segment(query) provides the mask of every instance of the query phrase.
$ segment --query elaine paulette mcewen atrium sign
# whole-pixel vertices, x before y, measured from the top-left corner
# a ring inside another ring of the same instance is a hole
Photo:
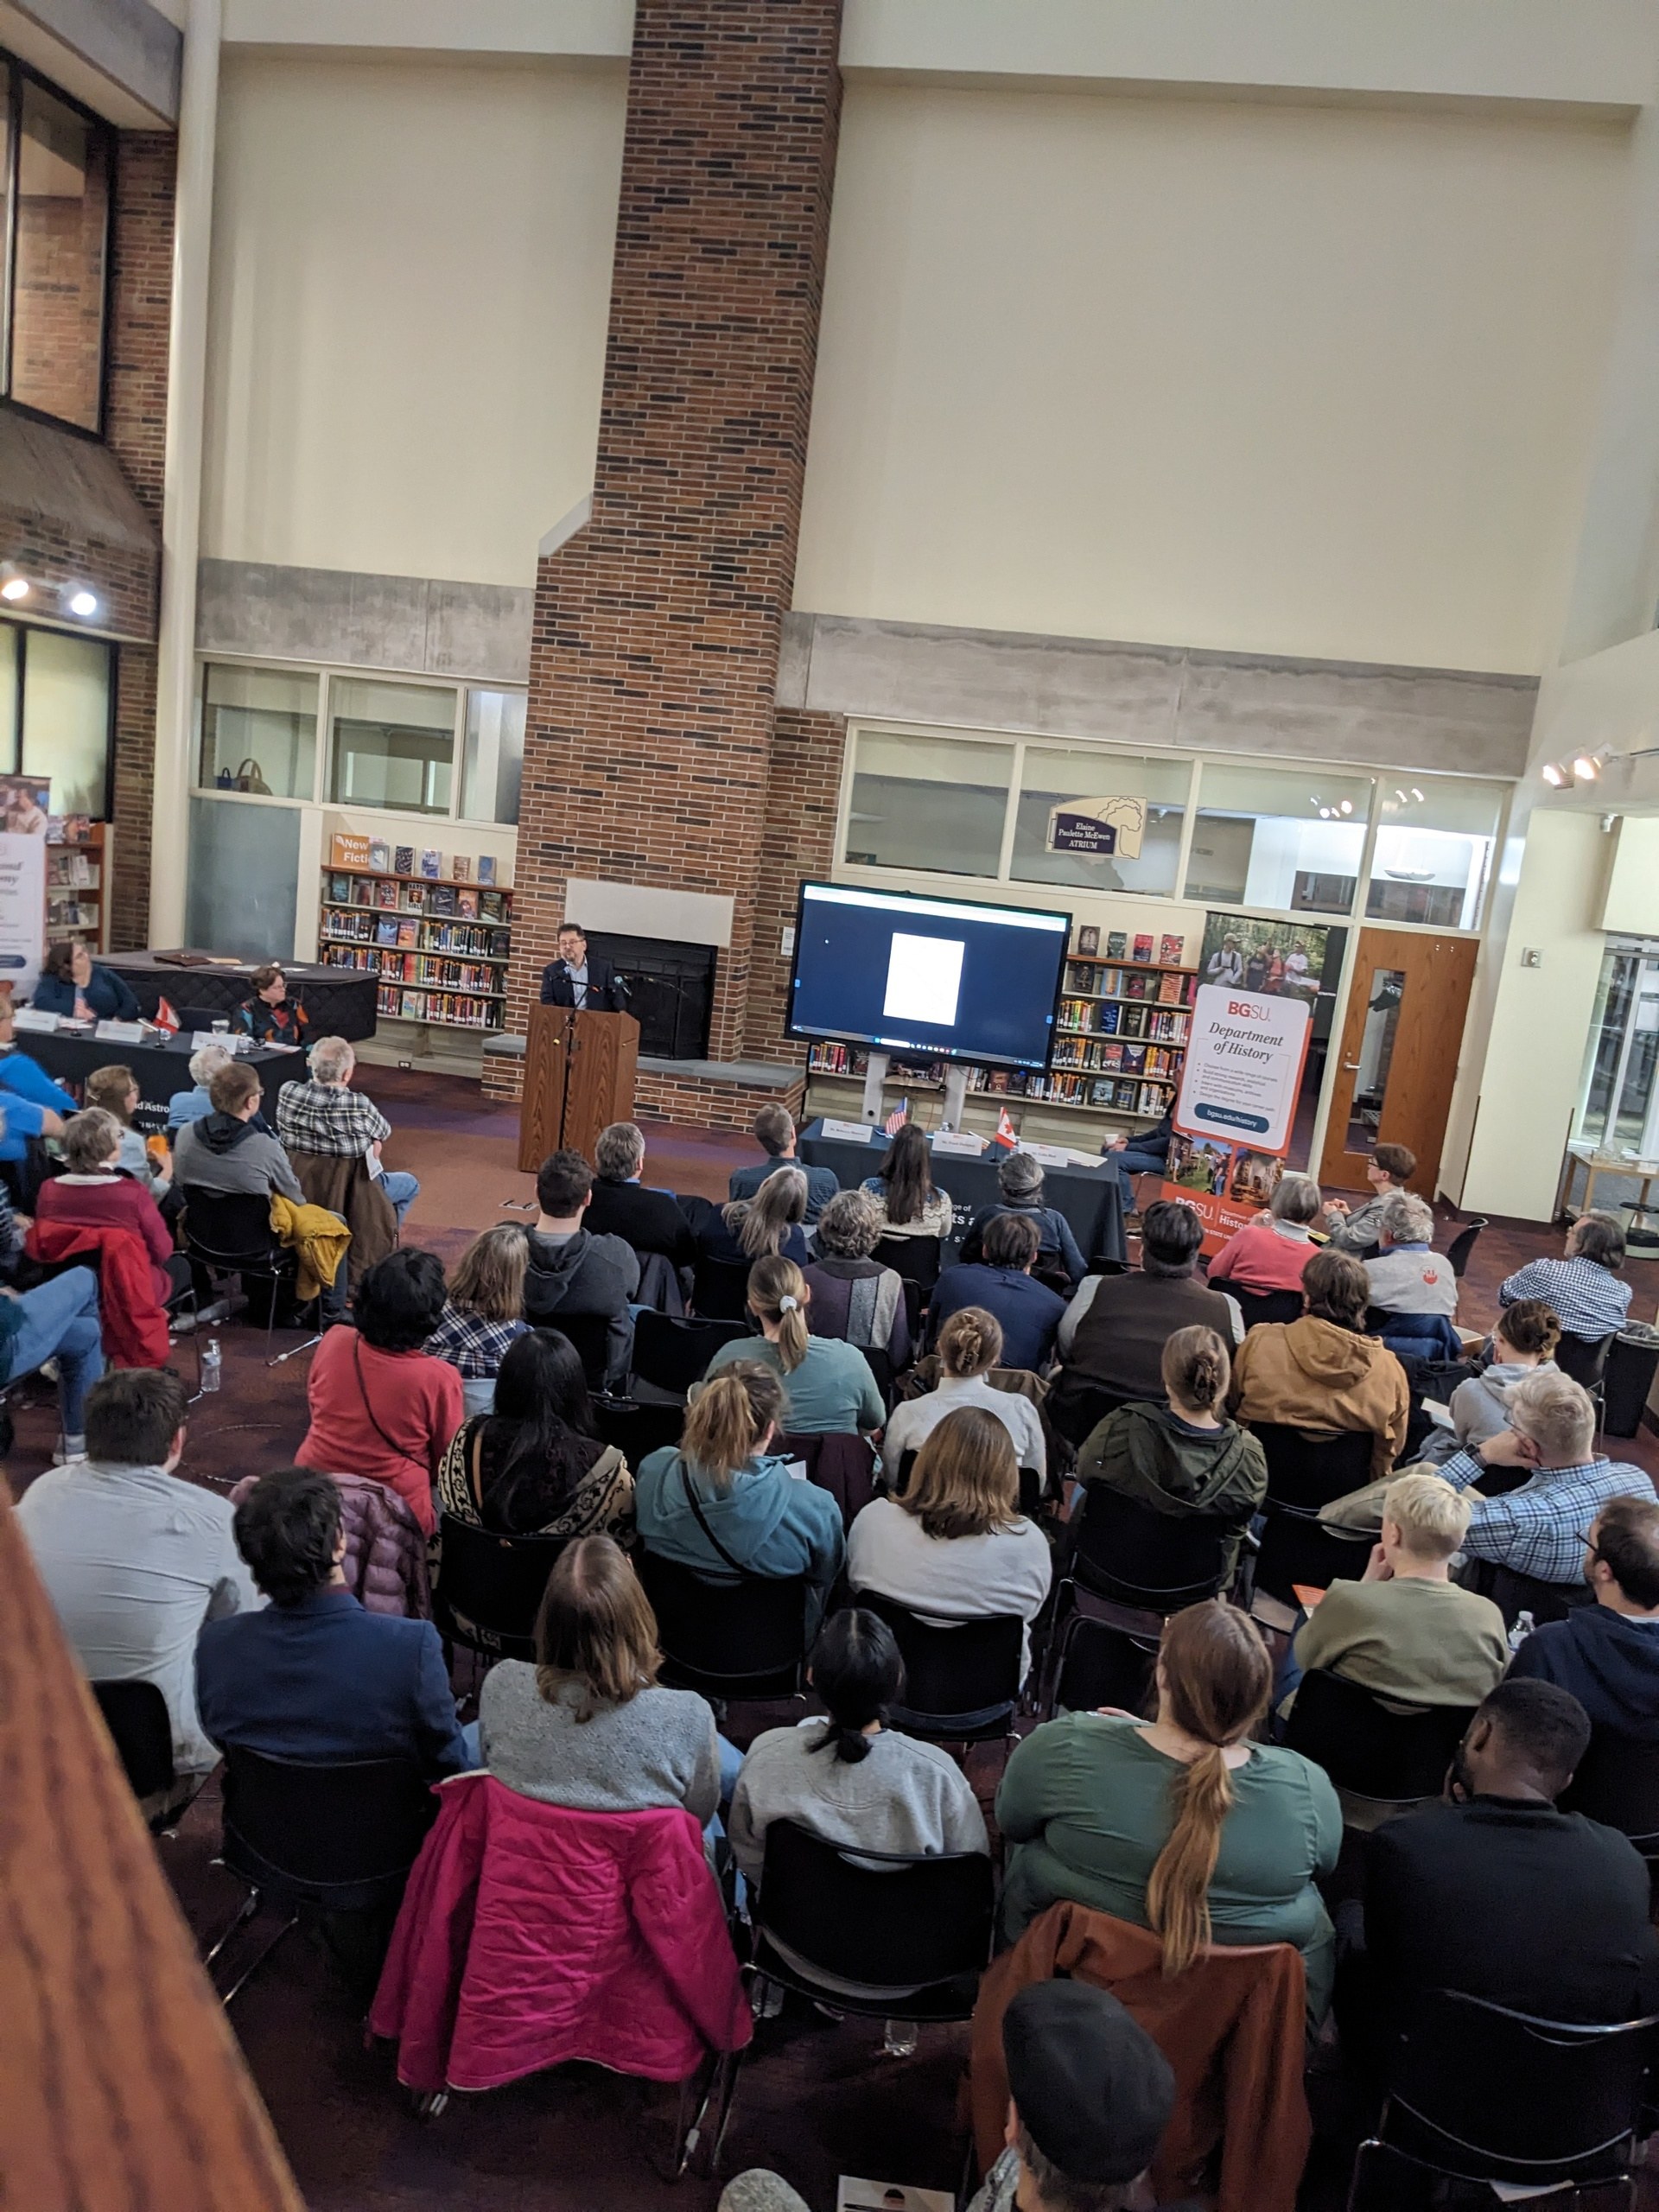
[[[1054,805],[1049,812],[1046,842],[1047,850],[1105,858],[1138,859],[1141,855],[1147,812],[1145,800],[1126,795],[1068,799]]]

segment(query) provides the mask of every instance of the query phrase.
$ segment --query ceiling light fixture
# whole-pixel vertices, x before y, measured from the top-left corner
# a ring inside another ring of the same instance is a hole
[[[1594,781],[1599,775],[1600,767],[1599,756],[1580,753],[1573,760],[1572,772],[1575,779],[1586,781]]]
[[[0,597],[10,602],[16,603],[27,597],[30,589],[28,581],[22,576],[13,575],[0,584]]]
[[[1353,811],[1353,804],[1351,800],[1345,799],[1340,802],[1340,813],[1344,816],[1351,815]]]
[[[1552,762],[1545,765],[1541,771],[1542,779],[1553,788],[1561,788],[1567,780],[1566,771],[1560,764]]]
[[[99,603],[97,598],[90,590],[81,588],[73,591],[67,601],[69,612],[79,617],[87,619],[96,615],[99,611]]]

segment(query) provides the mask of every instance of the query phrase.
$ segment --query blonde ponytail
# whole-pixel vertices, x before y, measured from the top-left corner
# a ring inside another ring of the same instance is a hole
[[[806,1317],[807,1288],[800,1270],[793,1262],[777,1255],[758,1261],[750,1274],[747,1297],[749,1310],[763,1321],[777,1326],[776,1347],[785,1372],[793,1372],[804,1362],[810,1338]]]
[[[726,1367],[701,1384],[689,1407],[682,1433],[681,1453],[685,1461],[719,1491],[728,1488],[734,1473],[751,1460],[768,1427],[781,1427],[787,1416],[787,1400],[773,1371],[756,1362],[737,1361]]]

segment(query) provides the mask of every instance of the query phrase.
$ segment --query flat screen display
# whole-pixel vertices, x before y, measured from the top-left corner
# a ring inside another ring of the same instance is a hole
[[[791,995],[791,1033],[983,1065],[1042,1070],[1052,1051],[1056,1007],[1071,931],[1071,914],[807,882],[801,887]]]

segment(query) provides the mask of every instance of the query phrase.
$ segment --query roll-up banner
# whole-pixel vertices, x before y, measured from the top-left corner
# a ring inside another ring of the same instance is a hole
[[[0,776],[0,988],[9,988],[14,1003],[30,995],[38,979],[43,951],[46,903],[46,860],[50,789],[48,780],[28,776]]]

